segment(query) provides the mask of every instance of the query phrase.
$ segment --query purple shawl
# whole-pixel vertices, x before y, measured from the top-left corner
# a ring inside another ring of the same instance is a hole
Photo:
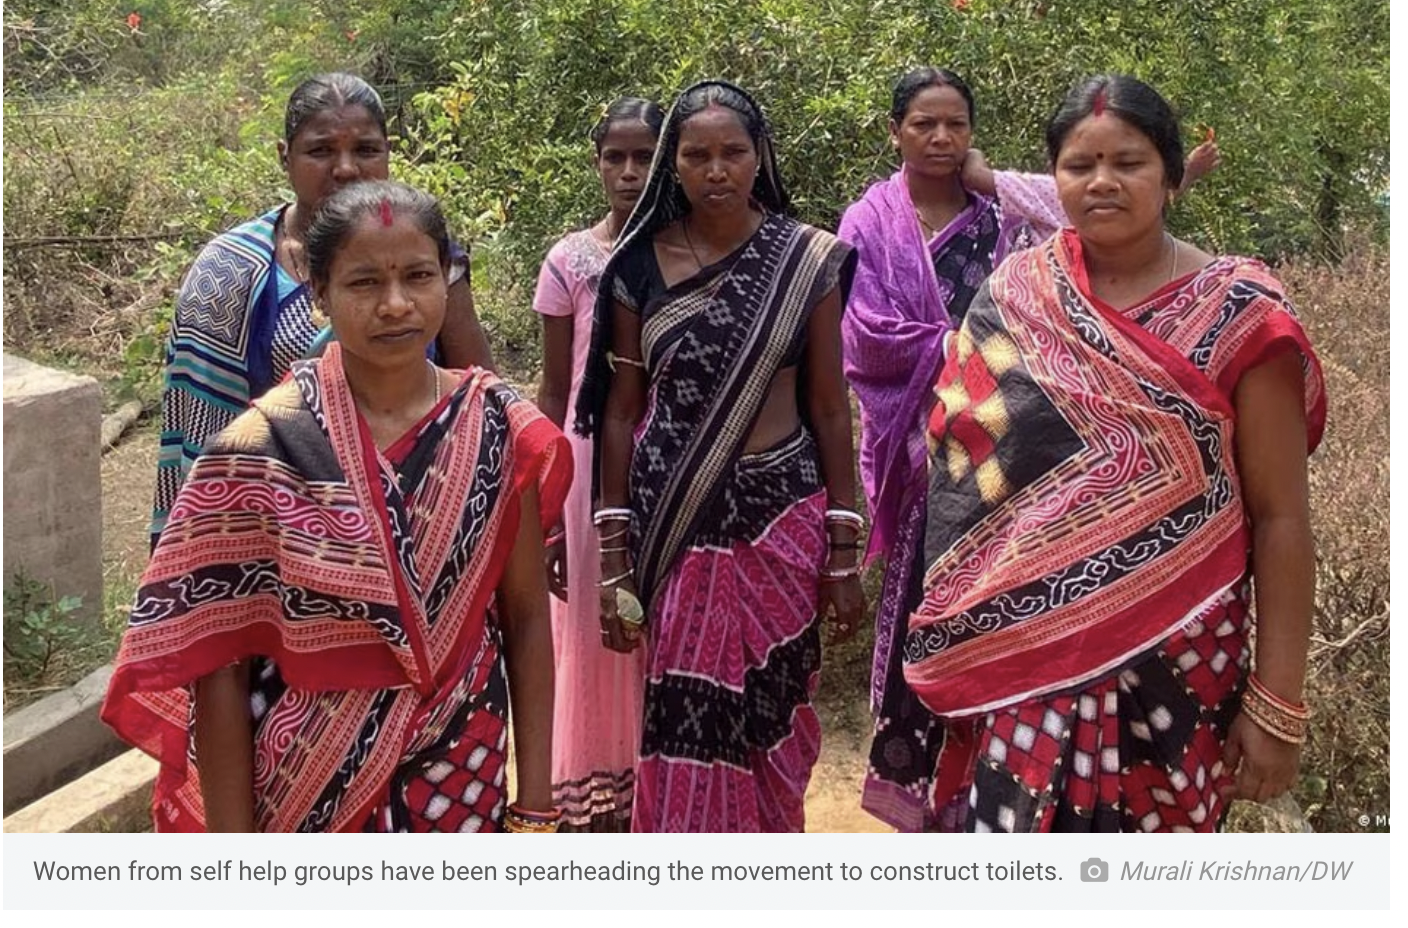
[[[942,359],[943,338],[953,325],[946,307],[952,288],[937,279],[930,250],[923,238],[903,168],[887,180],[875,183],[844,213],[837,236],[858,248],[859,259],[847,310],[842,321],[844,373],[860,401],[862,425],[860,467],[872,524],[867,559],[888,550],[899,527],[903,502],[912,483],[923,480],[926,453],[923,417]],[[974,194],[968,207],[942,231],[944,242],[991,209],[993,201]]]

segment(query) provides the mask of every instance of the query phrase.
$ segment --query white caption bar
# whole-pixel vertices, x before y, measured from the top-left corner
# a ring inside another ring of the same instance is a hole
[[[3,844],[6,909],[464,908],[490,896],[496,908],[789,909],[986,908],[1037,909],[1381,909],[1389,905],[1389,835],[1047,836],[789,835],[785,836],[675,835],[458,837],[454,836],[255,836],[7,835]]]

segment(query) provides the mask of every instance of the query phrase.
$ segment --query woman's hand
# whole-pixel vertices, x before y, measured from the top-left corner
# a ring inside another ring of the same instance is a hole
[[[551,594],[563,602],[568,602],[568,559],[565,533],[560,524],[549,533],[549,540],[545,545],[545,554],[544,561],[548,587]]]
[[[823,578],[820,585],[819,602],[819,611],[821,615],[831,614],[832,634],[829,640],[833,644],[850,640],[855,634],[865,610],[865,600],[859,575],[853,575],[843,579],[835,580]]]
[[[1264,731],[1243,712],[1239,712],[1231,724],[1224,750],[1224,764],[1235,777],[1233,785],[1225,795],[1229,799],[1244,799],[1257,802],[1266,802],[1283,794],[1294,784],[1299,768],[1301,745],[1285,742]]]
[[[988,164],[983,153],[978,148],[969,148],[960,170],[960,181],[964,189],[987,196],[992,196],[996,193],[995,173]]]
[[[609,649],[621,653],[630,653],[640,646],[644,638],[644,626],[623,621],[618,613],[617,590],[620,589],[638,597],[638,593],[633,576],[628,575],[616,583],[602,586],[600,590],[601,626],[602,644]],[[606,574],[609,565],[603,564],[603,577],[614,577],[621,572]]]
[[[1185,159],[1184,177],[1176,193],[1181,196],[1202,178],[1219,167],[1221,163],[1221,156],[1213,131],[1209,129],[1205,140],[1194,148]]]

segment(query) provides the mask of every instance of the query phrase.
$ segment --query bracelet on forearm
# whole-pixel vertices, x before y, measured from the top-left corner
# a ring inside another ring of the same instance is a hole
[[[598,586],[602,588],[612,587],[633,575],[633,567],[618,575],[609,579],[603,579],[599,581]]]
[[[607,351],[606,356],[609,368],[614,372],[617,370],[617,363],[628,365],[642,370],[646,370],[646,364],[641,360],[618,355],[611,351]]]
[[[847,524],[855,526],[858,530],[864,527],[865,521],[862,515],[854,510],[841,508],[826,509],[824,515],[824,522],[829,525],[834,524]]]
[[[503,824],[505,831],[512,833],[554,833],[558,831],[561,817],[560,810],[555,809],[550,812],[540,812],[524,809],[515,803],[510,804],[504,815]]]
[[[1276,695],[1253,673],[1248,678],[1248,685],[1242,696],[1242,710],[1253,723],[1277,739],[1292,744],[1304,744],[1307,739],[1311,712],[1304,704],[1291,703]]]
[[[612,524],[620,522],[629,522],[633,514],[631,509],[623,507],[604,507],[595,511],[593,517],[593,524],[599,528],[606,524]]]
[[[838,581],[860,576],[860,567],[853,565],[852,566],[841,568],[837,568],[823,567],[818,574],[823,582],[834,581]]]

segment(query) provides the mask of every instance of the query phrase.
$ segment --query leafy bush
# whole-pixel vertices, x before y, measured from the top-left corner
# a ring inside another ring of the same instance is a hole
[[[46,682],[58,663],[90,640],[92,636],[76,615],[83,607],[82,598],[73,596],[57,597],[52,584],[42,583],[21,570],[5,582],[3,600],[3,646],[7,693],[15,683],[31,685]]]

